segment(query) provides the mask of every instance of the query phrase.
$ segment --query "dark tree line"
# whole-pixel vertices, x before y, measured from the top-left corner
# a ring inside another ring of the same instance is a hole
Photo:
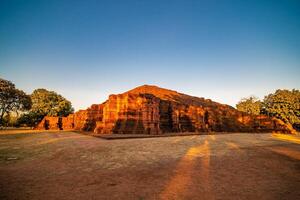
[[[44,116],[66,116],[74,111],[72,107],[71,102],[66,99],[62,96],[53,91],[49,91],[45,89],[38,89],[34,90],[32,94],[28,95],[23,91],[16,88],[14,84],[10,81],[6,80],[0,78],[0,126],[6,126],[10,125],[21,126],[33,126],[43,119]],[[12,115],[13,116],[18,119],[14,123],[10,123]]]
[[[0,78],[0,125],[6,125],[13,111],[17,116],[20,112],[25,111],[30,109],[32,104],[30,96],[28,95],[23,91],[16,88],[14,84],[10,81],[5,80]]]

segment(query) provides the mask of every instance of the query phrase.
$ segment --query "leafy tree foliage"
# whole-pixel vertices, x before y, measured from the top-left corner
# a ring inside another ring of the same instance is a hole
[[[24,126],[33,127],[37,125],[43,118],[44,116],[40,114],[33,112],[30,111],[30,112],[22,114],[17,120],[15,125],[19,127],[20,126]]]
[[[31,126],[29,127],[35,126],[42,120],[44,116],[65,116],[73,112],[73,109],[70,102],[60,95],[52,91],[49,91],[45,89],[37,89],[32,93],[31,97],[32,101],[32,108],[29,113],[24,113],[17,121],[17,126]]]
[[[252,114],[263,114],[280,119],[286,123],[288,123],[298,130],[300,130],[300,91],[295,89],[291,90],[278,90],[274,93],[267,95],[264,99],[262,103],[254,97],[246,98],[242,99],[236,106],[238,110]]]
[[[300,91],[295,89],[290,91],[288,90],[277,90],[274,94],[270,94],[265,97],[263,106],[264,112],[268,114],[269,116],[273,116],[282,120],[287,123],[291,124],[295,127],[300,125]]]
[[[31,99],[29,95],[28,95],[23,91],[16,88],[14,84],[10,81],[6,80],[0,78],[0,124],[4,125],[4,116],[8,117],[9,119],[9,114],[12,112],[16,112],[29,110],[31,107]]]
[[[257,115],[261,113],[260,112],[262,104],[256,97],[252,96],[248,98],[243,98],[236,106],[238,110],[246,113],[251,114]]]
[[[31,112],[35,113],[42,116],[66,116],[74,111],[73,110],[73,109],[70,101],[69,101],[60,95],[53,91],[49,91],[45,89],[37,89],[31,94],[32,106]]]

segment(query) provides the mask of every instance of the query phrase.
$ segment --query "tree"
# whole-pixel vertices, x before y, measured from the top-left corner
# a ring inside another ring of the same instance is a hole
[[[16,112],[18,116],[18,111],[25,111],[30,109],[31,107],[31,101],[30,96],[29,96],[23,91],[15,88],[15,86],[11,81],[5,80],[0,78],[0,125],[4,125],[4,118],[5,114],[9,119],[10,112]]]
[[[40,122],[43,118],[44,116],[33,112],[29,112],[27,113],[23,113],[17,120],[15,125],[19,127],[20,126],[24,126],[33,127],[37,125],[39,121]]]
[[[290,123],[295,128],[299,127],[300,123],[300,91],[294,89],[290,91],[288,90],[277,90],[274,94],[270,94],[265,97],[264,100],[263,104],[264,112],[271,116],[278,118],[282,120],[286,123]]]
[[[252,96],[248,98],[243,98],[236,106],[238,110],[246,113],[256,115],[260,114],[262,103],[256,97]]]
[[[32,104],[32,108],[31,111],[32,112],[41,116],[66,116],[74,111],[72,107],[71,102],[66,99],[60,95],[53,91],[49,91],[45,89],[36,89],[31,95]]]

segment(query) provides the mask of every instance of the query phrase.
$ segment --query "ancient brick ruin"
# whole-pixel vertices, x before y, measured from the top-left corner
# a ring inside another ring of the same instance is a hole
[[[112,133],[119,134],[161,134],[175,132],[270,132],[274,131],[289,132],[289,128],[279,120],[270,118],[262,115],[258,116],[253,116],[238,111],[230,106],[214,102],[208,99],[194,97],[154,86],[144,85],[124,93],[116,95],[110,95],[108,100],[101,104],[93,104],[90,108],[76,112],[66,117],[45,117],[38,125],[35,129],[68,130],[73,130],[92,131],[98,134],[108,134]]]

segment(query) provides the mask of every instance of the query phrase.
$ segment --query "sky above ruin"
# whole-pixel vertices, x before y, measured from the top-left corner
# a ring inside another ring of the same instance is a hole
[[[76,110],[87,107],[94,103],[101,103],[106,100],[109,94],[124,92],[137,86],[145,84],[155,85],[195,96],[205,97],[223,103],[234,105],[243,97],[254,95],[261,98],[277,89],[285,89],[300,88],[300,0],[294,0],[238,0],[234,1],[216,0],[184,0],[180,1],[148,0],[125,1],[111,0],[103,1],[99,0],[91,1],[42,0],[38,1],[28,0],[19,1],[11,0],[0,0],[0,77],[14,82],[18,88],[30,93],[37,88],[44,88],[58,92],[71,101]]]

